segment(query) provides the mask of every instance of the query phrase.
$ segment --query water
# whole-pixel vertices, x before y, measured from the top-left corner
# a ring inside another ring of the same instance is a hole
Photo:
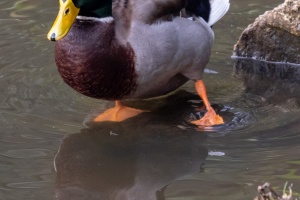
[[[216,38],[211,60],[207,68],[214,73],[206,73],[204,79],[207,86],[210,101],[216,104],[227,124],[210,129],[201,129],[186,122],[199,114],[194,108],[200,106],[199,98],[195,95],[192,83],[188,83],[174,95],[161,99],[129,103],[142,108],[149,108],[153,111],[121,123],[112,123],[92,124],[85,126],[91,117],[112,106],[112,102],[101,101],[88,98],[78,94],[62,82],[54,64],[53,43],[46,40],[46,35],[57,13],[57,2],[29,0],[14,1],[2,0],[0,4],[0,95],[0,167],[1,171],[0,186],[0,199],[8,200],[87,199],[166,199],[170,200],[203,199],[254,199],[257,186],[268,180],[276,190],[281,191],[285,182],[294,183],[294,192],[300,192],[300,168],[299,143],[300,139],[299,90],[299,70],[296,66],[274,65],[246,60],[235,61],[230,58],[233,46],[241,33],[257,16],[278,5],[282,0],[251,1],[241,0],[232,0],[230,12],[214,27]]]

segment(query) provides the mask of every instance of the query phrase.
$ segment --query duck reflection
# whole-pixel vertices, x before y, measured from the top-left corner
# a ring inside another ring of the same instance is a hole
[[[119,123],[113,122],[107,122],[99,124],[90,124],[89,128],[83,130],[79,133],[67,136],[63,141],[55,160],[55,167],[57,172],[56,183],[56,194],[55,199],[64,200],[104,200],[131,199],[142,200],[165,199],[164,188],[177,179],[186,175],[197,173],[201,172],[201,167],[208,154],[207,149],[201,145],[206,139],[206,135],[200,133],[188,128],[183,129],[176,126],[182,123],[182,114],[188,110],[186,101],[192,98],[190,94],[182,93],[157,101],[157,110],[150,113],[144,113],[136,117]]]
[[[239,78],[243,79],[245,87],[245,92],[254,94],[263,97],[266,102],[272,104],[279,104],[283,103],[290,104],[293,106],[299,107],[300,99],[300,65],[295,64],[279,63],[272,63],[260,61],[249,59],[236,59],[234,67],[235,73]]]

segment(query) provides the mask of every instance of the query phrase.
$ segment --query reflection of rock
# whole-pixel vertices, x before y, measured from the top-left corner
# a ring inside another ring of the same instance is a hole
[[[249,57],[261,60],[280,62],[300,63],[300,0],[286,0],[285,3],[279,6],[271,11],[268,11],[264,14],[258,17],[253,24],[249,25],[242,34],[239,40],[234,48],[234,52],[233,56],[245,57]]]
[[[282,103],[286,105],[289,104],[290,109],[295,109],[299,108],[300,100],[300,65],[277,64],[249,59],[237,59],[234,67],[235,73],[238,77],[242,78],[245,84],[245,91],[249,93],[257,95],[263,97],[268,103],[275,104],[280,104]]]
[[[61,200],[71,199],[74,200],[81,200],[85,199],[92,200],[113,200],[120,199],[125,200],[134,199],[141,200],[164,199],[164,190],[159,190],[182,176],[200,172],[200,168],[208,153],[206,149],[202,145],[207,135],[196,132],[192,129],[181,130],[176,125],[181,123],[180,115],[181,111],[186,109],[187,105],[186,103],[187,99],[177,98],[173,96],[169,106],[165,106],[157,111],[152,113],[144,113],[138,116],[119,123],[115,123],[109,122],[97,124],[90,128],[82,130],[81,133],[70,135],[63,140],[55,160],[55,164],[57,172],[56,183],[56,199]],[[168,98],[161,100],[168,101]]]

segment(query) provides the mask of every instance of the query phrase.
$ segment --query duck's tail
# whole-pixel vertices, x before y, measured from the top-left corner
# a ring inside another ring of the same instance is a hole
[[[209,25],[211,26],[217,22],[219,20],[228,12],[230,5],[230,4],[229,0],[210,0],[211,10],[208,22]]]
[[[214,24],[226,14],[229,9],[230,5],[229,0],[188,0],[185,8],[182,13],[183,15],[181,16],[191,19],[192,21],[194,17],[198,18],[202,18],[211,26]]]

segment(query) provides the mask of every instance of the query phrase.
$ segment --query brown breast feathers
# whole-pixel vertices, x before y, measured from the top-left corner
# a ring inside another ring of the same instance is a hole
[[[77,19],[70,31],[66,37],[56,42],[55,51],[56,64],[63,80],[70,86],[77,91],[87,96],[95,98],[111,100],[118,100],[130,97],[130,93],[134,91],[136,87],[136,75],[134,66],[135,60],[134,53],[129,44],[125,45],[119,45],[115,39],[114,24],[95,21],[83,20]]]

